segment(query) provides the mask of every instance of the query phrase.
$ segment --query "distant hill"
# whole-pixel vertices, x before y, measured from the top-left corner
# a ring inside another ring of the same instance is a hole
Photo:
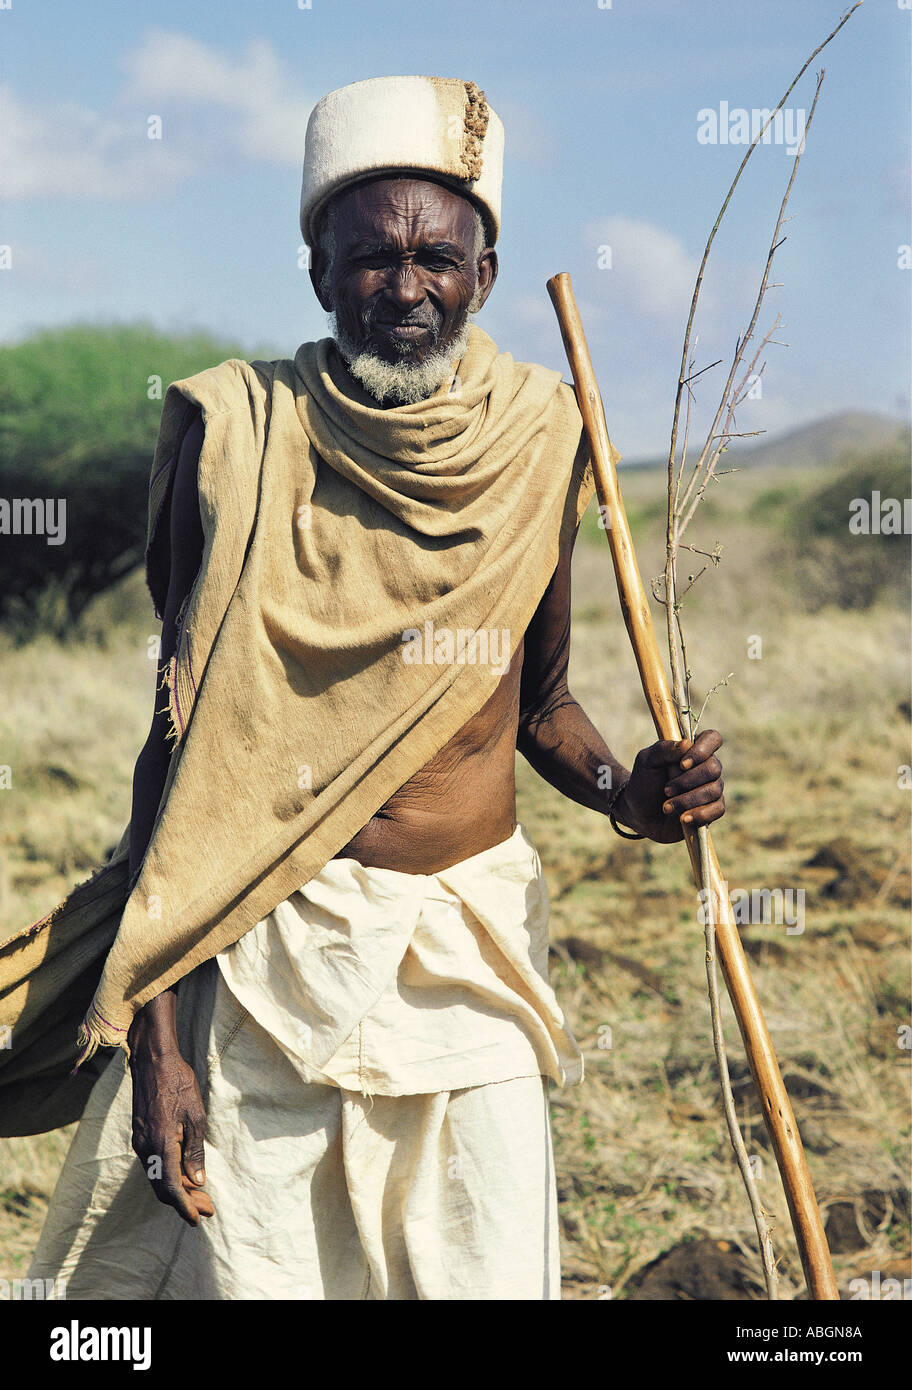
[[[738,467],[783,465],[810,466],[833,462],[843,455],[855,452],[872,452],[894,443],[908,428],[897,418],[864,411],[846,411],[800,427],[770,439],[762,436],[759,442],[736,441],[731,445],[726,457],[726,467],[736,463]],[[630,467],[646,467],[666,464],[666,459],[633,460]]]

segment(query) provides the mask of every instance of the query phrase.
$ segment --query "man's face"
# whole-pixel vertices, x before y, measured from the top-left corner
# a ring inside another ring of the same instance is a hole
[[[319,286],[327,268],[322,251],[315,248],[310,275],[323,308],[334,310],[340,337],[386,362],[417,365],[455,341],[465,325],[469,307],[480,309],[492,287],[497,273],[496,252],[486,247],[477,264],[473,258],[475,227],[472,203],[453,191],[423,178],[382,178],[357,185],[337,196],[336,249],[326,295]]]

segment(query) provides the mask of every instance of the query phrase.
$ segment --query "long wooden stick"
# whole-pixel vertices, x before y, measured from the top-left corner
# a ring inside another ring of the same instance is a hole
[[[712,844],[709,839],[710,883],[718,956],[742,1036],[750,1069],[761,1101],[764,1118],[783,1183],[808,1288],[814,1300],[838,1300],[839,1295],[824,1231],[798,1129],[744,954],[731,903]],[[589,444],[598,501],[608,512],[606,525],[621,606],[649,709],[659,738],[680,740],[683,734],[659,652],[646,593],[640,575],[620,491],[615,463],[617,456],[609,438],[605,415],[568,273],[560,273],[546,283],[556,311]],[[698,832],[691,827],[683,827],[696,884],[702,883]]]

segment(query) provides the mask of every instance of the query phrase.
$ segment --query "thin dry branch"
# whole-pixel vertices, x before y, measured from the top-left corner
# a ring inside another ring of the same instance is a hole
[[[759,288],[748,327],[744,335],[740,337],[708,436],[679,509],[675,531],[676,539],[680,538],[693,515],[696,504],[695,499],[688,508],[688,500],[701,470],[704,476],[701,492],[713,471],[722,449],[712,442],[719,437],[717,431],[722,416],[726,413],[726,425],[731,422],[738,400],[734,384],[739,367],[743,363],[745,347],[753,336],[768,286],[773,257],[785,239],[779,235],[805,146],[808,132],[812,124],[825,72],[822,68],[817,80],[814,98],[802,138],[794,159],[793,167],[780,206]],[[761,353],[780,325],[779,316],[763,339],[745,375],[746,380]],[[723,427],[722,436],[727,432]]]
[[[706,244],[697,277],[686,327],[673,419],[669,466],[672,466],[676,451],[680,404],[690,346],[691,333],[706,267],[713,242],[745,168],[752,154],[768,127],[814,59],[833,39],[863,1],[857,0],[852,7],[842,18],[839,23],[823,42],[813,51],[787,89],[747,150],[723,202]]]
[[[727,379],[703,448],[682,497],[681,492],[693,399],[694,363],[690,353],[690,338],[711,247],[744,169],[768,127],[818,53],[833,39],[863,1],[857,0],[828,37],[810,55],[747,150],[712,227],[699,267],[686,327],[674,407],[668,463],[668,501],[663,599],[674,697],[683,731],[694,738],[710,695],[729,678],[724,678],[709,690],[695,722],[690,709],[690,670],[681,620],[676,569],[678,550],[683,547],[681,538],[730,439],[735,437],[735,413],[761,354],[781,325],[778,317],[757,348],[738,386],[735,381],[755,330],[765,294],[769,288],[772,260],[785,238],[781,236],[785,213],[820,93],[825,71],[820,71],[810,113],[779,210],[754,307],[746,332],[738,338]],[[708,831],[701,826],[698,835],[705,920],[706,969],[714,1048],[728,1129],[757,1230],[768,1296],[772,1301],[778,1294],[778,1278],[771,1234],[737,1118],[726,1055],[720,1008],[715,942],[715,911],[712,895]],[[677,442],[682,400],[686,389],[687,397],[683,448],[676,475]],[[719,555],[714,553],[709,557],[718,564]],[[691,576],[688,589],[696,582]]]

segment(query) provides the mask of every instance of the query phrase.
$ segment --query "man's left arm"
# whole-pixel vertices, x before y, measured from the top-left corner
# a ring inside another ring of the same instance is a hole
[[[716,730],[708,729],[699,734],[695,742],[660,740],[639,751],[629,772],[621,765],[569,690],[567,679],[570,647],[570,591],[572,543],[565,550],[525,634],[517,748],[540,775],[563,794],[585,806],[607,814],[613,789],[624,786],[612,809],[617,822],[653,840],[667,844],[683,839],[682,819],[696,827],[709,824],[724,814],[722,767],[715,755],[723,740]]]

